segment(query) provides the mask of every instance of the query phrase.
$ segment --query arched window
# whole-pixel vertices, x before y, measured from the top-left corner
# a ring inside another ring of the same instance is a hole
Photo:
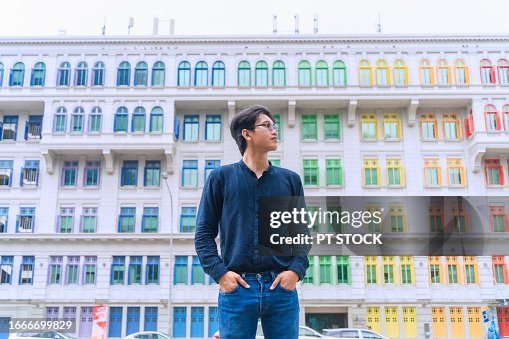
[[[128,126],[128,111],[126,107],[119,107],[116,112],[115,114],[114,121],[114,132],[127,132]]]
[[[9,86],[18,86],[22,87],[23,86],[24,78],[25,65],[21,62],[17,62],[12,68],[10,74]]]
[[[495,79],[495,70],[490,60],[486,59],[482,59],[480,63],[481,79],[482,83],[485,84],[494,84],[496,80]]]
[[[134,132],[145,132],[146,110],[142,107],[136,107],[133,112],[132,121],[131,131]]]
[[[146,62],[142,61],[141,61],[136,64],[134,76],[134,86],[147,86],[148,82],[148,66]]]
[[[45,82],[45,75],[46,67],[44,63],[43,62],[39,62],[34,65],[34,66],[31,77],[31,86],[44,86]]]
[[[162,132],[163,130],[163,110],[161,107],[157,106],[152,109],[152,110],[150,114],[150,124],[149,129],[150,127],[150,132]]]
[[[186,61],[183,61],[179,63],[178,69],[178,73],[177,86],[188,87],[191,85],[191,68],[190,63]]]
[[[377,86],[389,86],[390,84],[390,68],[386,60],[378,60],[377,63],[376,67],[377,81]]]
[[[91,111],[91,113],[89,119],[89,123],[88,131],[91,132],[101,132],[102,116],[102,112],[101,108],[97,107],[94,107]]]
[[[221,87],[225,86],[225,66],[223,62],[221,61],[217,61],[213,64],[212,69],[212,86],[217,86]]]
[[[469,77],[469,72],[468,67],[464,60],[463,59],[459,59],[455,61],[455,83],[458,85],[469,85],[470,80]]]
[[[503,106],[502,109],[503,118],[504,126],[505,131],[509,131],[509,104],[507,104]]]
[[[344,62],[340,60],[338,60],[334,62],[333,67],[333,85],[336,86],[346,86],[347,83],[346,66]]]
[[[264,61],[258,61],[255,66],[255,86],[268,86],[268,64]]]
[[[201,61],[196,64],[195,69],[194,85],[198,87],[206,87],[208,84],[208,67],[206,62],[202,61]]]
[[[56,111],[54,116],[54,120],[53,131],[57,133],[64,133],[66,130],[66,120],[67,110],[63,107],[59,107]]]
[[[86,86],[87,84],[87,78],[88,66],[86,62],[80,62],[77,67],[75,71],[75,86]]]
[[[486,130],[490,131],[501,130],[502,128],[502,124],[501,119],[499,113],[494,105],[486,105],[485,108],[485,114]]]
[[[164,86],[165,82],[165,65],[163,62],[159,61],[154,64],[152,71],[152,80],[151,82],[152,86]]]
[[[329,71],[327,62],[326,62],[322,60],[316,63],[315,76],[316,82],[316,86],[328,86],[329,84]]]
[[[250,63],[247,61],[241,61],[238,66],[238,86],[250,86],[251,84],[251,72]]]
[[[130,76],[131,66],[129,62],[125,61],[121,63],[120,64],[117,71],[117,86],[129,86],[130,84]]]
[[[73,112],[71,122],[71,132],[75,133],[82,132],[83,132],[84,124],[83,125],[84,119],[84,109],[81,107],[76,107]]]
[[[419,68],[420,80],[422,86],[430,86],[434,84],[434,72],[433,67],[428,60],[421,60]]]
[[[408,70],[406,65],[404,61],[402,60],[396,60],[394,63],[393,69],[394,75],[394,84],[397,86],[408,86]]]
[[[272,85],[275,87],[282,87],[286,85],[286,74],[285,65],[283,61],[278,60],[273,63],[272,76]]]
[[[372,86],[372,68],[370,62],[366,60],[361,60],[359,63],[359,86],[364,86],[364,87],[368,86]]]
[[[104,82],[105,72],[104,63],[102,62],[96,62],[93,69],[93,74],[92,85],[95,86],[104,86]]]
[[[69,86],[70,84],[70,73],[71,67],[70,63],[66,62],[62,62],[64,63],[61,63],[58,69],[57,78],[57,86]]]
[[[509,84],[509,62],[505,59],[500,59],[498,62],[498,73],[499,83],[502,84]]]
[[[1,87],[3,83],[4,70],[4,66],[1,62],[0,65],[0,87]]]
[[[311,72],[311,66],[309,62],[305,60],[302,61],[298,63],[298,85],[301,86],[310,86],[312,85]]]
[[[450,67],[448,64],[447,60],[443,59],[442,59],[438,61],[437,66],[437,73],[438,85],[450,85],[451,83],[451,74]]]

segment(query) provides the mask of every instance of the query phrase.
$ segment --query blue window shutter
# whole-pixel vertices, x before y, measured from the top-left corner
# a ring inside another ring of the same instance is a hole
[[[179,135],[180,121],[178,118],[175,118],[174,123],[174,134],[177,140],[179,139]]]
[[[24,169],[22,166],[21,171],[20,177],[20,181],[19,183],[20,187],[23,187]]]

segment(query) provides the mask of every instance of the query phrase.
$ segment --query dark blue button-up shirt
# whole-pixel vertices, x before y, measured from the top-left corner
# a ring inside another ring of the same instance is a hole
[[[258,252],[258,196],[304,196],[302,184],[298,174],[290,170],[270,165],[260,178],[241,160],[236,163],[219,167],[211,172],[204,186],[197,216],[195,238],[195,247],[204,271],[208,274],[217,282],[227,271],[244,272],[255,272],[291,270],[297,273],[301,280],[304,276],[309,264],[307,257],[303,256],[284,257],[280,256],[261,256]],[[220,236],[221,257],[219,256],[215,240],[219,230]]]

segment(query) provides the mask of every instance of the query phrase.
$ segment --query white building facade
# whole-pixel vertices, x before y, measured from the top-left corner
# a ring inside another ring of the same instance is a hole
[[[487,237],[498,245],[507,243],[507,207],[501,197],[508,196],[509,118],[509,38],[502,36],[272,36],[0,38],[0,266],[0,320],[27,318],[75,318],[78,337],[90,338],[94,305],[108,306],[108,335],[112,338],[151,328],[179,337],[208,339],[217,329],[217,285],[202,272],[194,250],[193,236],[196,212],[206,176],[214,167],[238,161],[241,156],[229,133],[229,123],[237,110],[258,102],[275,113],[280,126],[278,150],[269,155],[274,164],[294,170],[301,175],[307,196],[495,196],[488,209],[492,227]],[[311,265],[306,278],[298,287],[301,303],[301,323],[320,329],[330,327],[370,327],[391,338],[425,338],[430,331],[434,338],[481,338],[481,306],[498,304],[509,295],[508,256],[446,257],[409,256],[377,257],[316,255],[310,252]],[[404,232],[413,227],[402,211],[393,210],[397,226],[386,222],[384,231]],[[499,326],[509,336],[509,309],[499,306]],[[473,228],[461,211],[456,211],[465,233]],[[433,233],[443,226],[440,217],[430,226]],[[329,225],[317,225],[314,231],[330,231]]]

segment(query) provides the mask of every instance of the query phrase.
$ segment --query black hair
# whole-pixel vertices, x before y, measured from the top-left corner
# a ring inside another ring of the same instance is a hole
[[[267,107],[260,105],[253,105],[240,111],[236,114],[232,120],[230,127],[231,134],[236,143],[239,149],[241,154],[243,155],[247,147],[246,140],[242,134],[242,130],[247,129],[251,130],[255,124],[257,119],[259,115],[263,114],[267,115],[275,124],[275,120],[272,114]]]

